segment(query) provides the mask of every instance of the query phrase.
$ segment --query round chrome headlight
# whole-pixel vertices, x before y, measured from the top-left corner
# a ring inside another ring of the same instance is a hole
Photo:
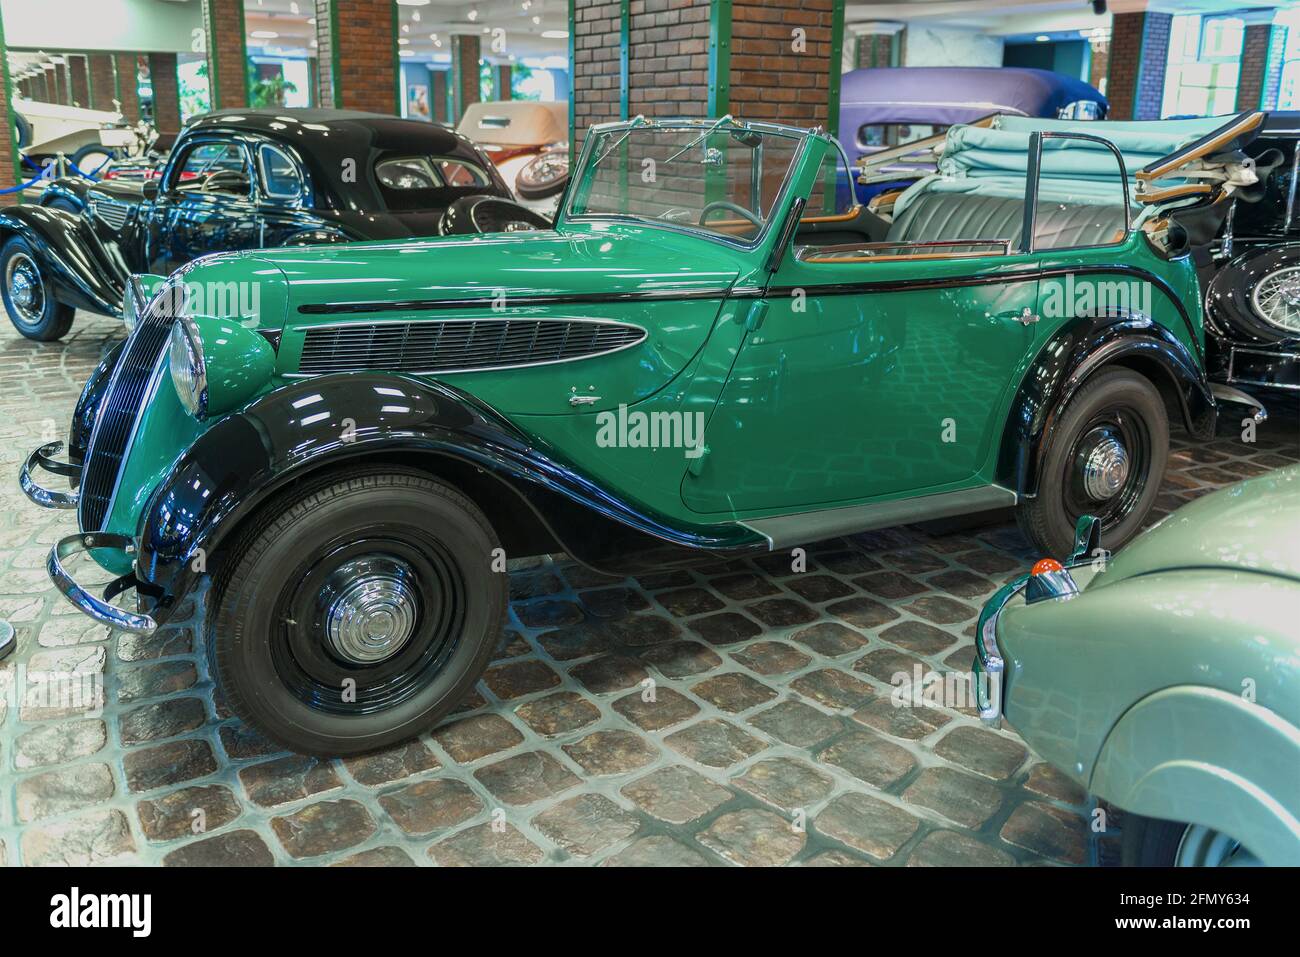
[[[197,326],[190,318],[182,316],[176,319],[170,333],[169,363],[172,380],[182,406],[195,418],[204,419],[207,411],[207,378],[202,339]]]

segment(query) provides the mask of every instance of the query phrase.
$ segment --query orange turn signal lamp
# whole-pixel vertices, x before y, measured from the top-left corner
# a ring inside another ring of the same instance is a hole
[[[1069,571],[1057,560],[1050,558],[1043,558],[1036,562],[1032,568],[1025,592],[1026,605],[1045,600],[1060,600],[1072,598],[1078,594],[1078,588]]]

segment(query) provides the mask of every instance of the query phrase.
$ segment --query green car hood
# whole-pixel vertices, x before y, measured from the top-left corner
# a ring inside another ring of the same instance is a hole
[[[301,307],[325,304],[480,299],[503,295],[508,308],[511,296],[589,295],[612,299],[641,292],[680,295],[728,288],[738,276],[741,257],[722,244],[665,230],[622,225],[602,224],[556,231],[533,231],[283,250],[262,250],[256,255],[281,269],[289,285],[289,322]]]
[[[1106,569],[1095,577],[1090,587],[1100,587],[1148,573],[1178,569],[1216,569],[1257,572],[1300,581],[1300,466],[1292,466],[1222,489],[1184,506],[1130,544],[1108,562]]]

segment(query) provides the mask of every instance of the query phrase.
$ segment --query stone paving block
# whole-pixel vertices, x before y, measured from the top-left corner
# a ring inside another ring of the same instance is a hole
[[[731,656],[742,665],[761,675],[766,676],[790,673],[805,667],[812,659],[788,643],[775,641],[762,641],[749,644],[737,651],[731,652]]]
[[[23,829],[19,840],[23,863],[29,866],[67,866],[80,867],[131,863],[136,848],[126,816],[118,809],[90,811],[73,817],[28,826]]]
[[[507,823],[498,830],[489,822],[462,830],[430,847],[428,854],[438,866],[496,867],[501,866],[527,866],[539,863],[545,856],[543,851],[529,840],[515,827]]]
[[[805,810],[829,796],[834,786],[834,779],[805,762],[785,757],[777,757],[759,761],[753,764],[741,775],[732,779],[733,786],[789,814],[798,809]]]
[[[919,828],[919,821],[909,813],[887,802],[860,792],[847,792],[836,797],[811,819],[811,824],[819,833],[882,861],[892,858]]]
[[[699,852],[666,835],[652,835],[637,840],[624,849],[602,861],[600,866],[621,867],[689,867],[710,866],[710,862]]]
[[[952,730],[935,745],[935,753],[962,766],[994,779],[1007,779],[1023,764],[1028,755],[1027,749],[1017,741],[981,728],[962,726]]]
[[[1015,866],[1015,860],[1005,852],[981,842],[970,836],[949,830],[937,830],[928,834],[917,844],[908,857],[906,867],[968,867]]]
[[[283,752],[282,747],[266,738],[257,731],[241,722],[222,725],[219,732],[222,749],[231,760],[242,760],[268,756]]]
[[[612,708],[644,731],[656,731],[679,724],[695,716],[701,710],[697,704],[673,689],[656,687],[654,691],[654,701],[645,701],[646,691],[636,691],[616,700]]]
[[[909,752],[877,735],[859,731],[850,731],[820,752],[817,758],[838,767],[854,777],[877,788],[884,789],[908,774],[915,765],[915,760]]]
[[[1035,801],[1018,805],[1000,831],[1001,838],[1006,842],[1067,864],[1082,864],[1087,862],[1087,843],[1088,829],[1086,820],[1070,812],[1054,806]]]
[[[197,682],[197,671],[193,662],[184,660],[168,660],[123,670],[118,679],[117,699],[122,702],[129,702],[166,695],[188,689]]]
[[[14,765],[19,771],[40,767],[64,763],[94,754],[104,748],[107,741],[107,729],[103,720],[99,719],[77,720],[39,726],[20,735],[13,745]]]
[[[483,810],[483,803],[466,784],[449,778],[419,781],[383,794],[379,798],[379,804],[403,832],[409,835],[423,835],[450,828],[469,820]]]
[[[942,653],[958,640],[957,636],[949,632],[925,623],[913,620],[905,620],[880,631],[880,639],[919,655],[934,655]]]
[[[844,727],[840,721],[800,701],[791,699],[749,717],[748,723],[784,743],[801,748],[809,748],[839,733]]]
[[[580,783],[580,779],[547,752],[535,751],[511,757],[479,769],[473,774],[492,795],[502,802],[512,805],[524,805],[559,794]]]
[[[113,778],[108,766],[104,764],[79,764],[27,776],[19,779],[15,790],[18,821],[27,822],[87,807],[110,799],[115,793]]]
[[[559,600],[542,600],[516,604],[512,606],[524,626],[528,628],[550,628],[576,624],[582,621],[584,616],[580,607],[572,602]]]
[[[745,601],[777,594],[780,590],[762,576],[747,571],[734,574],[721,576],[710,580],[710,586],[723,595],[735,601]]]
[[[596,794],[582,794],[547,809],[532,819],[533,826],[549,839],[576,857],[584,859],[633,835],[640,828],[636,815],[624,810],[607,797]]]
[[[118,638],[117,653],[118,659],[125,662],[136,662],[183,655],[193,654],[194,635],[191,628],[174,628],[164,627],[150,635],[123,634]]]
[[[698,682],[691,687],[691,693],[712,704],[720,710],[732,713],[738,713],[768,702],[776,697],[776,692],[747,674],[732,672],[718,675]]]
[[[599,719],[601,710],[576,692],[563,691],[519,705],[515,711],[516,715],[537,733],[546,736],[554,736],[577,730],[590,724]]]
[[[901,679],[909,682],[913,681],[917,667],[921,668],[922,676],[931,668],[918,658],[892,648],[877,648],[855,661],[853,665],[853,670],[873,677],[884,684],[897,687]]]
[[[297,754],[242,768],[238,776],[250,800],[260,807],[276,807],[322,793],[341,788],[343,784],[331,761]]]
[[[927,589],[925,585],[897,571],[883,570],[856,578],[852,581],[857,587],[878,598],[894,600],[924,593]]]
[[[433,739],[458,763],[469,763],[516,746],[524,740],[523,734],[506,719],[496,714],[484,714],[465,718],[438,727],[432,734]]]
[[[624,786],[620,792],[648,815],[673,824],[685,824],[703,817],[732,798],[732,793],[700,774],[684,766],[674,765],[658,769]]]
[[[595,623],[584,623],[571,627],[558,629],[541,634],[537,640],[546,653],[558,661],[568,661],[588,657],[608,650],[609,642],[603,625]]]
[[[857,632],[838,622],[820,622],[792,634],[793,640],[806,646],[818,654],[828,657],[836,657],[859,650],[868,644],[868,640]]]
[[[1056,768],[1044,763],[1040,763],[1033,766],[1024,785],[1025,789],[1053,800],[1076,805],[1082,804],[1088,798],[1085,790]]]
[[[561,683],[561,676],[541,661],[526,660],[499,665],[488,669],[483,677],[483,681],[494,695],[504,701],[552,688]]]
[[[826,611],[842,619],[850,625],[864,631],[869,631],[899,617],[898,613],[888,606],[874,599],[863,596],[857,596],[840,601],[827,606]]]
[[[201,740],[182,740],[130,751],[122,758],[128,789],[133,792],[142,792],[203,777],[216,771],[218,763],[208,742]]]
[[[827,575],[814,574],[794,576],[785,585],[809,603],[818,604],[853,594],[853,588],[838,579]]]
[[[827,707],[837,709],[857,709],[873,698],[877,692],[871,685],[843,671],[827,668],[810,672],[795,679],[791,684],[791,688],[803,695]]]
[[[974,829],[979,827],[999,810],[1003,803],[1003,794],[998,788],[980,777],[946,767],[924,768],[901,795],[905,802],[931,809],[955,823]]]
[[[897,706],[890,696],[878,698],[852,714],[852,720],[896,737],[918,740],[949,723],[952,719],[951,715],[932,707]]]
[[[657,593],[654,597],[672,616],[683,618],[715,611],[725,607],[725,603],[708,589],[695,586]]]
[[[636,659],[619,655],[607,655],[595,660],[574,666],[570,671],[570,675],[583,685],[587,690],[595,694],[610,694],[636,686],[649,675]]]
[[[588,614],[600,619],[611,619],[624,618],[649,607],[649,602],[636,590],[625,587],[616,587],[581,592],[579,596],[583,607]]]
[[[855,856],[840,850],[827,850],[819,853],[803,862],[801,866],[812,867],[870,867],[874,865],[866,859]]]
[[[941,595],[926,595],[911,602],[904,607],[920,617],[939,625],[955,624],[976,617],[977,609],[954,599]]]
[[[723,660],[713,651],[706,646],[694,641],[682,640],[651,648],[641,653],[642,660],[656,669],[667,678],[674,679],[705,673],[721,665]]]
[[[271,828],[291,857],[300,859],[314,857],[356,846],[370,837],[376,831],[376,824],[364,806],[355,800],[341,799],[312,804],[288,815],[271,819]]]
[[[623,730],[595,731],[575,743],[562,745],[564,752],[590,775],[603,776],[630,773],[651,763],[658,757],[659,751],[638,734]]]
[[[744,866],[777,866],[789,863],[802,851],[806,841],[806,835],[794,829],[791,821],[771,811],[756,809],[743,809],[721,815],[707,828],[697,835],[697,841],[733,864]]]
[[[376,787],[423,772],[440,768],[440,763],[430,750],[420,741],[410,741],[370,754],[344,759],[343,763],[351,776],[360,784]]]
[[[414,867],[418,865],[405,850],[392,846],[384,846],[370,849],[351,855],[330,865],[334,867]]]
[[[697,763],[719,769],[729,767],[763,750],[765,746],[760,740],[729,723],[720,719],[707,719],[666,736],[664,743]]]
[[[724,612],[691,620],[686,623],[688,627],[706,641],[714,645],[726,645],[750,639],[762,633],[762,627],[750,619],[733,612]]]
[[[122,715],[119,722],[119,734],[124,746],[176,736],[200,727],[206,722],[207,716],[201,698],[187,697],[167,700],[153,704],[142,705]]]
[[[259,867],[273,866],[275,861],[271,851],[262,837],[252,830],[243,829],[212,837],[185,845],[167,854],[163,859],[164,866]]]
[[[155,799],[139,801],[136,805],[136,814],[147,841],[168,841],[191,835],[202,834],[216,830],[236,819],[241,812],[241,807],[230,789],[221,784],[183,788]]]
[[[816,620],[819,614],[806,604],[793,598],[771,598],[746,605],[744,610],[770,629],[782,629],[805,624]]]

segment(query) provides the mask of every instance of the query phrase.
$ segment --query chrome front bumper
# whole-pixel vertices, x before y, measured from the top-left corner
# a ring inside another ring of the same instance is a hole
[[[110,548],[132,553],[136,546],[131,538],[118,534],[98,532],[81,532],[61,538],[52,549],[47,561],[47,572],[56,587],[74,606],[96,621],[124,631],[140,634],[151,634],[157,626],[153,618],[148,615],[126,611],[110,603],[119,594],[139,585],[133,573],[122,576],[105,585],[102,599],[93,596],[74,580],[64,567],[64,562],[75,554],[97,548]]]
[[[976,655],[973,667],[973,682],[978,713],[981,720],[991,727],[1000,728],[1002,715],[1002,684],[1005,671],[1005,665],[996,641],[998,621],[1005,607],[1024,590],[1030,579],[1030,575],[1024,575],[999,589],[985,605],[979,616],[975,641]]]
[[[30,500],[41,507],[57,509],[71,509],[77,507],[79,496],[76,490],[64,492],[47,489],[37,483],[32,476],[33,471],[38,467],[48,472],[73,478],[81,476],[82,466],[53,459],[65,447],[60,440],[37,448],[29,455],[20,471],[19,480],[20,487]]]

